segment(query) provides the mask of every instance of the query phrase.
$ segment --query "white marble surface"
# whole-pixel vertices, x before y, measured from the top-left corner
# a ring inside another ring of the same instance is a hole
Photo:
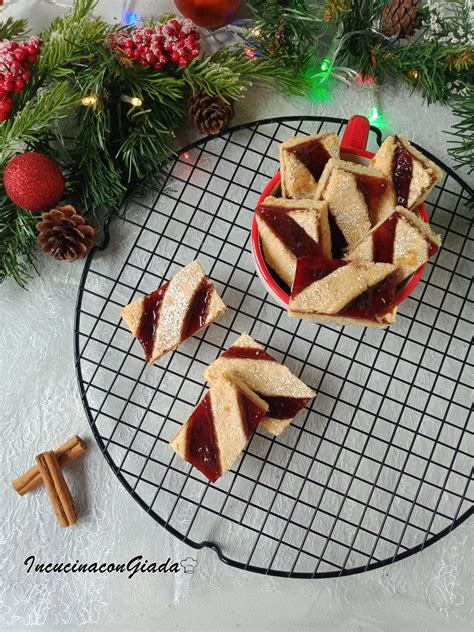
[[[239,571],[221,564],[211,550],[195,551],[175,539],[144,513],[118,482],[95,445],[80,400],[73,365],[73,324],[75,300],[83,263],[58,264],[47,258],[40,258],[41,276],[33,279],[27,292],[7,281],[0,290],[1,312],[1,434],[0,625],[19,631],[35,625],[44,629],[137,630],[282,630],[297,629],[377,632],[441,630],[466,631],[472,614],[472,521],[463,524],[446,538],[407,560],[364,574],[333,580],[281,580]],[[26,468],[34,454],[56,445],[75,432],[87,439],[90,448],[85,458],[71,467],[68,477],[81,517],[76,527],[63,531],[58,529],[44,493],[38,491],[19,499],[10,488],[11,479]],[[425,106],[417,95],[400,88],[387,88],[382,96],[387,123],[394,130],[402,132],[450,164],[444,131],[453,123],[448,108]],[[367,113],[371,104],[367,96],[338,85],[327,104],[287,98],[257,89],[238,107],[235,123],[284,114],[322,114],[347,117],[354,113]],[[125,562],[138,554],[151,561],[180,560],[190,555],[199,560],[194,574],[160,575],[138,574],[130,580],[124,575],[53,575],[25,573],[24,559],[35,554],[37,562]],[[58,9],[47,2],[7,2],[6,13],[31,16],[37,29]],[[137,6],[144,13],[160,13],[171,4],[156,1]],[[100,9],[109,17],[121,10],[121,3],[101,2]]]

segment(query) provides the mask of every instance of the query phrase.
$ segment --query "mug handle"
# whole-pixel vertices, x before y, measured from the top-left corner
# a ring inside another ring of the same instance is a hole
[[[341,151],[344,152],[351,153],[351,150],[355,150],[355,152],[366,149],[370,126],[368,119],[361,115],[354,115],[349,120],[344,133],[341,143]]]

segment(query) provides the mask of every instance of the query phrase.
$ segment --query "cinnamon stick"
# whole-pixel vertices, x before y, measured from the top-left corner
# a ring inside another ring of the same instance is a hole
[[[84,442],[79,436],[75,435],[54,451],[55,454],[61,468],[63,468],[75,460],[86,451],[86,446]],[[23,495],[31,491],[41,485],[43,481],[37,465],[35,465],[12,482],[12,486],[19,495]]]
[[[62,528],[73,525],[77,520],[77,513],[75,509],[70,491],[65,480],[57,458],[53,451],[49,451],[41,454],[36,457],[36,462],[44,484],[59,523]]]

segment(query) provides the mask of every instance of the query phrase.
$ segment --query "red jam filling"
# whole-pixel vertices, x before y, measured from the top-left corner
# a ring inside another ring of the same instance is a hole
[[[392,263],[393,259],[396,228],[400,217],[399,213],[394,213],[376,230],[373,234],[374,260],[376,262]]]
[[[241,420],[242,418],[242,424],[245,435],[248,441],[256,429],[261,420],[267,415],[266,411],[257,404],[242,391],[238,390],[238,398]]]
[[[380,322],[383,318],[394,306],[396,302],[397,274],[391,274],[375,286],[369,288],[340,311],[339,315]]]
[[[156,332],[158,326],[160,313],[163,300],[168,286],[168,282],[149,295],[144,296],[143,311],[136,336],[144,348],[146,361],[152,359],[155,342]]]
[[[307,287],[313,283],[320,280],[329,275],[337,269],[350,263],[344,260],[328,259],[308,257],[298,260],[295,277],[292,288],[292,297],[296,296]]]
[[[280,207],[268,205],[262,205],[256,210],[257,214],[284,243],[296,258],[307,256],[323,256],[320,245],[288,214],[289,210]],[[296,208],[291,210],[300,210]]]
[[[269,407],[267,415],[269,417],[277,419],[287,419],[295,417],[296,415],[312,398],[305,398],[277,396],[269,396],[258,393],[261,398],[268,403]]]
[[[371,221],[373,223],[374,216],[380,204],[380,201],[387,187],[388,183],[385,179],[376,177],[359,174],[356,174],[356,178],[357,186],[365,198]]]
[[[264,360],[276,362],[274,358],[262,349],[251,347],[232,346],[225,351],[221,356],[229,359],[236,358],[241,359]]]
[[[396,194],[397,204],[404,207],[408,207],[409,191],[412,178],[413,164],[413,158],[409,151],[404,147],[400,141],[396,138],[396,146],[393,157],[392,166],[392,178]]]
[[[220,463],[220,457],[212,410],[210,394],[209,391],[192,413],[187,423],[188,427],[186,437],[186,460],[204,474],[211,482],[215,482],[222,474]]]
[[[206,277],[204,277],[196,291],[191,303],[191,306],[185,319],[184,320],[182,332],[182,339],[189,337],[205,326],[207,320],[212,294],[214,290],[212,285]]]
[[[330,154],[319,140],[310,140],[287,149],[288,152],[295,154],[298,158],[310,172],[316,180],[319,180],[326,164],[330,158]]]
[[[413,226],[418,230],[416,226],[405,217],[399,213],[395,212],[383,222],[373,234],[374,256],[374,261],[379,262],[392,263],[394,256],[394,246],[398,221],[404,221]],[[434,256],[438,252],[439,248],[436,243],[432,241],[426,236],[424,236],[428,246],[428,257]]]

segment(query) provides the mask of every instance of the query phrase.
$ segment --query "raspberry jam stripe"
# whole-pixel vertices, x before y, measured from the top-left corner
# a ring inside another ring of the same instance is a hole
[[[330,158],[330,155],[322,143],[318,140],[311,140],[305,143],[300,143],[285,150],[289,153],[295,154],[298,159],[308,170],[316,180],[319,180],[326,164]]]
[[[262,205],[256,209],[257,214],[284,243],[294,256],[298,258],[306,256],[323,256],[322,250],[319,244],[289,215],[289,209],[284,209],[280,207],[269,205]],[[295,208],[290,211],[306,210]]]
[[[186,460],[203,473],[211,482],[215,482],[222,474],[222,470],[220,460],[220,455],[215,428],[215,424],[212,409],[210,392],[208,392],[193,412],[188,421],[188,427],[186,437]]]
[[[242,359],[263,360],[275,362],[277,361],[274,358],[262,349],[251,347],[232,346],[223,353],[221,357],[231,359]]]
[[[153,353],[162,304],[169,284],[168,282],[149,295],[144,297],[143,310],[138,330],[136,336],[144,348],[146,361],[148,361],[153,357]]]
[[[191,305],[183,321],[182,333],[181,336],[183,340],[191,336],[205,326],[208,317],[211,300],[214,289],[212,285],[206,277],[204,277],[197,289],[191,301]]]

